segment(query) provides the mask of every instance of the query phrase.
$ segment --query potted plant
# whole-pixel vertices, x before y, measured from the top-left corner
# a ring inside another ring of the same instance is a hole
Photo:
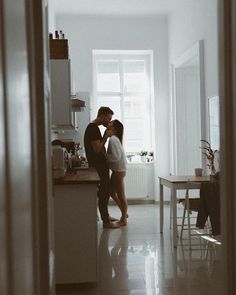
[[[154,153],[155,152],[151,151],[148,153],[148,162],[152,162],[153,161]]]
[[[141,150],[139,153],[140,157],[141,157],[141,161],[145,163],[147,158],[148,153],[149,152],[145,150]]]
[[[203,154],[205,155],[208,162],[207,166],[209,167],[210,171],[210,175],[215,175],[216,171],[215,164],[214,159],[215,161],[215,152],[216,154],[217,150],[212,151],[211,145],[208,141],[204,140],[199,140],[206,146],[199,147],[203,150]]]
[[[133,162],[132,161],[133,156],[134,158],[134,154],[126,154],[126,158],[127,158],[129,163]]]

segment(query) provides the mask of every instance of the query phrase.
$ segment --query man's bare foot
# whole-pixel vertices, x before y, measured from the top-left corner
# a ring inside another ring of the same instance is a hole
[[[106,223],[103,223],[103,228],[106,229],[115,229],[120,228],[120,223],[118,222],[110,222]]]

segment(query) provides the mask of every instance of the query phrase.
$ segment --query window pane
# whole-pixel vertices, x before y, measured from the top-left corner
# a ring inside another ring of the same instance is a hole
[[[119,65],[117,61],[102,61],[97,63],[97,91],[102,92],[120,92],[120,80],[119,69]]]
[[[145,71],[145,64],[144,60],[129,60],[124,61],[124,69],[126,73],[144,73]]]
[[[124,98],[124,117],[143,117],[145,114],[145,109],[146,111],[145,104],[146,99],[145,97],[133,96],[127,96],[125,97]]]
[[[127,151],[137,151],[141,149],[143,136],[143,128],[141,127],[144,120],[135,118],[133,119],[124,119],[124,140]]]
[[[124,64],[124,91],[125,93],[130,92],[144,92],[144,93],[148,91],[148,87],[146,74],[145,67],[145,62],[143,61],[125,61]]]
[[[125,124],[125,132],[126,136],[129,140],[133,140],[138,141],[136,140],[141,140],[143,136],[142,128],[140,128],[141,124],[142,124],[142,120],[140,119],[125,119],[124,126]]]
[[[124,145],[126,153],[131,152],[136,152],[134,153],[141,151],[142,149],[142,142],[140,140],[134,141],[136,140],[131,141],[133,140],[126,140],[125,142],[124,140]]]
[[[104,106],[110,107],[114,112],[113,119],[119,119],[124,125],[124,145],[126,152],[139,152],[143,149],[150,150],[152,145],[151,120],[150,97],[149,65],[146,56],[142,59],[142,55],[130,57],[122,54],[118,56],[108,55],[108,54],[103,57],[101,54],[96,61],[96,80],[97,86],[96,91],[97,107]]]

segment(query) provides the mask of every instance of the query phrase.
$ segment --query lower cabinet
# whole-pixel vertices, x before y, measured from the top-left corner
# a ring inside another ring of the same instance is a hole
[[[54,199],[55,233],[55,250],[56,284],[96,282],[98,274],[97,268],[98,266],[97,239],[97,184],[78,184],[76,185],[55,185],[54,190]]]

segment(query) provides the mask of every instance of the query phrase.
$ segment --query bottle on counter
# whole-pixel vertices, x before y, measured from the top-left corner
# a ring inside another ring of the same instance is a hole
[[[61,29],[59,32],[59,39],[63,39],[63,33]]]
[[[79,151],[80,143],[75,143],[75,155],[78,160],[79,158]]]
[[[58,39],[59,39],[59,35],[57,29],[55,32],[55,38]]]
[[[69,152],[67,152],[66,163],[67,168],[67,172],[71,172],[72,168],[72,155],[71,151]]]

